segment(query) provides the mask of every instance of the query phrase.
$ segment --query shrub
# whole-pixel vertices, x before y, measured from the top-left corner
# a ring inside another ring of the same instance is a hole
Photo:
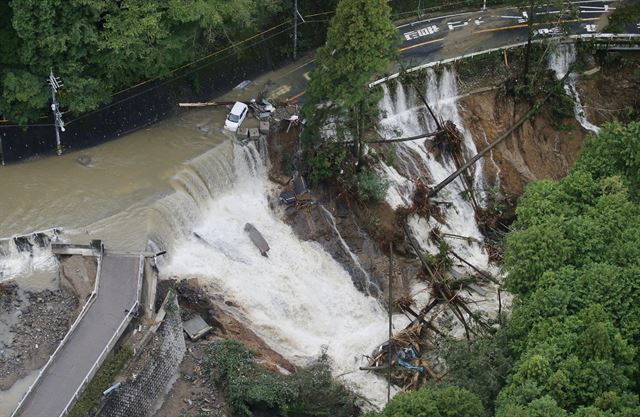
[[[358,198],[362,201],[371,201],[378,202],[383,200],[389,186],[389,181],[380,177],[378,174],[370,170],[365,169],[357,174],[357,192]]]
[[[441,417],[481,417],[485,415],[481,402],[475,395],[465,389],[456,387],[450,387],[436,388],[426,387],[417,391],[408,393],[399,394],[390,401],[382,412],[378,413],[369,413],[365,417],[414,417],[418,416]]]
[[[359,414],[359,410],[356,404],[357,397],[344,386],[334,381],[331,375],[328,356],[324,352],[316,362],[292,375],[287,376],[270,372],[260,367],[255,363],[253,353],[236,340],[221,340],[210,344],[204,363],[205,373],[210,380],[224,389],[228,402],[237,414],[243,416],[253,416],[253,410],[265,409],[276,410],[283,415],[302,416],[328,416],[345,417]]]
[[[87,417],[92,416],[102,397],[102,393],[113,384],[115,378],[127,362],[131,357],[133,353],[130,347],[124,346],[117,352],[109,355],[69,413],[67,417]]]

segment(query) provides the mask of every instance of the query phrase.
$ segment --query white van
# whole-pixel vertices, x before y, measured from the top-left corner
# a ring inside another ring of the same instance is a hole
[[[248,106],[241,102],[235,102],[232,108],[225,121],[224,128],[233,132],[237,131],[238,127],[240,126],[247,114],[248,110]]]

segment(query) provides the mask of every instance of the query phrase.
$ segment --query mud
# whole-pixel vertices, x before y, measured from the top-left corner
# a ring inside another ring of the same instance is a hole
[[[527,121],[507,139],[492,150],[484,165],[485,173],[488,184],[500,184],[501,192],[508,201],[515,202],[529,182],[542,179],[559,179],[565,176],[576,158],[584,142],[586,134],[575,119],[568,119],[564,121],[563,131],[555,130],[545,114],[541,113],[532,120]],[[506,96],[499,91],[490,91],[465,97],[461,101],[462,116],[465,120],[465,125],[472,133],[478,149],[483,149],[518,120],[530,108],[526,103],[518,104],[511,98]]]
[[[626,53],[613,55],[609,58],[604,57],[599,60],[600,70],[591,76],[581,76],[576,83],[588,120],[597,125],[601,125],[606,122],[615,121],[626,123],[640,118],[640,77],[635,73],[640,67],[640,52],[627,52]]]

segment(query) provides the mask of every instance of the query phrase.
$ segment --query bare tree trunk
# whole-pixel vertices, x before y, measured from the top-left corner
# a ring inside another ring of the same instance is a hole
[[[533,28],[535,8],[535,0],[529,0],[529,11],[528,22],[527,26],[528,32],[527,44],[525,49],[524,72],[523,77],[525,86],[528,86],[529,82],[529,76],[531,55],[533,32]]]

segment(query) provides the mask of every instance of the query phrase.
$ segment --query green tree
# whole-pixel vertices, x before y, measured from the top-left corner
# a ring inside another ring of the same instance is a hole
[[[14,0],[0,3],[0,80],[3,92],[0,98],[0,115],[22,124],[36,119],[48,108],[49,94],[45,80],[51,69],[65,81],[65,88],[60,91],[59,100],[62,107],[76,113],[84,112],[110,100],[114,92],[145,80],[169,75],[175,68],[203,54],[254,33],[262,26],[288,8],[289,0],[171,0],[160,2],[145,0],[122,0],[117,2],[101,0]]]
[[[391,10],[385,0],[342,0],[338,5],[335,16],[331,20],[326,43],[317,53],[317,67],[313,72],[306,93],[306,101],[303,111],[309,122],[308,127],[305,132],[305,141],[318,144],[322,140],[322,136],[331,136],[328,140],[340,141],[353,140],[357,162],[361,163],[364,150],[363,142],[366,131],[377,121],[379,95],[367,87],[375,76],[387,70],[392,59],[396,57],[400,34],[390,20]],[[331,130],[326,129],[328,122],[332,123]]]
[[[448,370],[443,381],[448,384],[455,385],[466,389],[479,397],[489,415],[493,412],[495,400],[501,390],[505,385],[513,367],[513,358],[509,349],[509,343],[506,332],[502,331],[492,335],[484,335],[470,341],[464,340],[450,340],[445,343],[444,356]]]
[[[366,417],[480,417],[485,416],[481,401],[475,395],[465,389],[456,387],[425,387],[417,391],[400,394],[393,398],[381,412],[367,414]]]
[[[621,176],[631,192],[631,196],[637,201],[640,191],[640,122],[635,122],[625,125],[618,123],[611,123],[606,125],[597,136],[591,137],[571,171],[587,171],[595,178],[600,178],[617,175]]]

